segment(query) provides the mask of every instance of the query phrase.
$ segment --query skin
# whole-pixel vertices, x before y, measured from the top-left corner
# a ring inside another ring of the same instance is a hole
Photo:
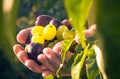
[[[16,44],[13,46],[13,50],[16,56],[20,61],[22,63],[28,68],[32,71],[36,73],[41,73],[43,77],[44,77],[51,74],[55,76],[55,73],[61,62],[61,52],[62,42],[58,42],[53,48],[48,48],[48,47],[43,49],[43,54],[38,55],[37,59],[39,59],[37,60],[43,64],[39,65],[33,60],[32,59],[28,59],[28,57],[24,50],[24,46],[23,48],[22,45],[18,44]],[[24,44],[25,44],[25,42],[29,33],[30,33],[31,29],[32,28],[26,28],[28,29],[24,29],[19,32],[16,38],[19,43]],[[96,27],[95,23],[94,25],[93,25],[88,29],[84,31],[84,34],[86,38],[90,37],[91,36],[95,33]],[[66,65],[68,61],[71,57],[73,54],[73,53],[68,51],[67,56],[67,58],[65,60],[65,66],[64,64],[63,69]],[[77,36],[77,34],[75,38],[75,39],[77,43],[80,43],[80,41]],[[69,72],[68,72],[66,73],[61,74],[64,76],[66,76],[70,74]]]

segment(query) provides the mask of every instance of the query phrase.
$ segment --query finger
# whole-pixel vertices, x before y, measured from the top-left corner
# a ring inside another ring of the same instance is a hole
[[[40,65],[39,65],[34,61],[35,60],[29,59],[25,61],[25,66],[26,66],[32,71],[36,73],[41,73],[43,69],[42,69]]]
[[[13,46],[13,50],[16,55],[19,51],[23,51],[24,49],[20,44],[16,44]]]
[[[16,55],[19,60],[24,64],[27,59],[28,61],[28,57],[26,53],[24,52],[26,51],[19,51]]]
[[[49,69],[54,72],[56,72],[57,68],[51,63],[51,59],[50,61],[46,56],[47,55],[41,54],[39,55],[38,56],[38,61],[42,63],[44,65]]]
[[[57,76],[56,75],[55,73],[48,70],[47,70],[42,72],[42,76],[45,77],[49,75]]]
[[[53,50],[60,58],[61,54],[62,46],[62,42],[58,42],[53,48]]]
[[[17,36],[17,41],[20,43],[25,43],[28,36],[30,34],[31,28],[26,28],[28,29],[24,29],[19,32]]]
[[[58,67],[61,62],[61,58],[50,48],[47,48],[43,49],[43,52],[46,56],[51,62],[54,66]]]
[[[57,53],[60,58],[61,56],[61,52],[62,46],[62,42],[58,42],[53,48],[53,51]],[[66,61],[65,59],[66,62],[70,59],[73,54],[72,52],[68,51],[66,55]]]
[[[96,24],[92,24],[94,25],[91,25],[89,29],[84,31],[84,34],[86,38],[87,38],[95,34],[96,30]]]
[[[72,56],[74,54],[72,52],[68,51],[66,55],[65,62],[68,62]]]
[[[86,39],[87,38],[95,34],[96,30],[96,24],[92,24],[94,25],[90,26],[90,28],[84,31],[84,35]],[[80,43],[80,41],[78,33],[77,35],[76,33],[75,40],[79,45]]]

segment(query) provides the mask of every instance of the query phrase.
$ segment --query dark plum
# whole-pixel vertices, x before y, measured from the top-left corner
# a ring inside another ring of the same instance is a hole
[[[37,60],[37,56],[42,53],[42,51],[45,46],[41,44],[37,43],[30,43],[27,48],[27,54],[29,58],[34,60],[35,61],[40,65],[41,63]]]
[[[37,25],[46,26],[48,23],[49,25],[49,23],[52,18],[51,16],[47,15],[42,15],[38,16],[35,22],[36,27]]]
[[[27,38],[25,42],[25,44],[27,44],[31,43],[31,39],[32,35],[33,34],[29,33]]]
[[[72,27],[69,20],[68,19],[64,19],[61,23],[64,25],[68,26],[69,29],[73,28]]]
[[[50,24],[54,24],[56,27],[57,28],[61,25],[63,24],[57,19],[55,18],[53,19],[48,23]]]

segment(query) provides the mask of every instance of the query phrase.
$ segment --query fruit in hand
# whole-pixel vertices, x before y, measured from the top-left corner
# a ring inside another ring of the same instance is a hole
[[[36,20],[35,25],[36,26],[32,27],[31,32],[28,37],[26,41],[26,45],[27,44],[25,48],[25,51],[30,59],[32,59],[38,63],[38,64],[42,64],[37,60],[37,56],[42,53],[43,48],[47,47],[51,47],[52,48],[56,43],[65,39],[73,39],[75,35],[74,31],[70,29],[72,28],[70,23],[69,20],[66,19],[62,21],[62,22],[55,18],[50,17],[52,16],[46,15],[41,15],[39,16],[38,16]],[[74,49],[73,47],[72,50]]]
[[[61,24],[62,26],[62,24],[59,20],[54,18],[55,19],[53,19],[48,23],[51,24],[52,24],[56,26],[57,29]]]
[[[73,39],[75,36],[75,32],[71,30],[66,30],[62,33],[63,39]]]
[[[45,34],[45,39],[47,40],[51,40],[55,38],[56,34],[56,28],[53,24],[49,24],[46,26],[45,27],[43,31],[44,36]]]
[[[38,34],[42,34],[44,29],[44,27],[42,26],[34,26],[31,31],[32,36],[33,35],[37,33]]]
[[[44,40],[45,40],[44,34],[40,33],[42,34],[34,34],[31,39],[31,43],[37,43],[44,44]]]
[[[37,26],[41,25],[42,26],[46,26],[48,23],[49,25],[49,23],[52,18],[51,16],[47,15],[42,15],[38,16],[35,22],[36,27]]]
[[[27,45],[27,50],[26,51],[29,58],[34,60],[35,61],[40,65],[41,63],[37,60],[37,56],[42,53],[42,51],[44,47],[44,45],[39,43],[31,43]]]
[[[63,38],[62,33],[66,30],[68,30],[68,27],[66,25],[62,25],[58,27],[60,28],[57,29],[57,35],[56,36],[58,40],[63,40]]]

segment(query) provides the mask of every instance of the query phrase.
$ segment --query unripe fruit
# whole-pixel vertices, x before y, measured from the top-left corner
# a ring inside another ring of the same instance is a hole
[[[44,34],[34,34],[31,39],[31,43],[37,43],[44,44],[45,38],[44,39]]]
[[[63,25],[59,26],[59,27],[57,31],[57,35],[56,36],[58,40],[63,40],[63,38],[62,33],[66,30],[68,30],[68,27],[66,25]]]
[[[31,33],[32,35],[37,34],[42,34],[44,29],[44,27],[42,26],[36,26],[32,28]]]
[[[73,39],[75,36],[75,32],[71,30],[66,30],[62,33],[63,39]]]
[[[49,41],[50,40],[54,39],[56,35],[56,28],[53,24],[49,24],[46,26],[45,27],[43,31],[44,35],[45,35],[45,39]]]

